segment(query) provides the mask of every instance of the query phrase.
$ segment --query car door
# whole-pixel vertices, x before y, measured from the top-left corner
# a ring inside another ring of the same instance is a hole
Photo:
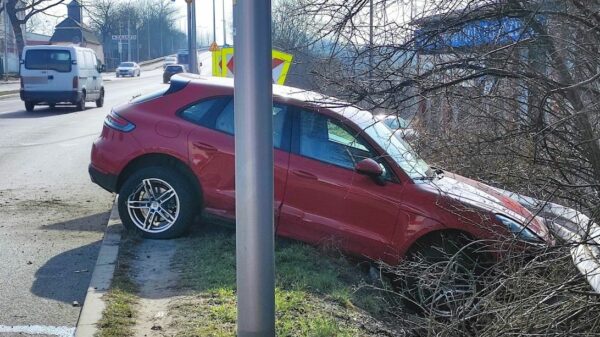
[[[345,229],[345,225],[342,220],[345,208],[343,203],[348,193],[353,174],[352,165],[344,152],[340,152],[337,143],[331,139],[332,134],[328,127],[331,121],[328,117],[306,109],[299,109],[295,114],[292,135],[292,152],[290,156],[288,179],[277,234],[315,244],[323,243],[329,240],[337,240]]]
[[[234,120],[233,99],[229,97],[218,97],[199,102],[183,110],[180,116],[203,126],[194,128],[189,135],[188,140],[190,162],[194,173],[198,176],[202,186],[206,210],[213,214],[232,219],[235,217],[235,171]],[[289,157],[290,135],[291,122],[288,117],[288,110],[286,105],[274,103],[273,108],[274,174],[275,220],[277,221],[279,209],[282,201],[287,175]]]
[[[395,230],[399,207],[397,202],[389,200],[386,193],[391,193],[397,186],[391,187],[392,173],[387,169],[385,179],[390,180],[390,186],[377,190],[379,186],[372,179],[356,173],[354,169],[356,162],[364,158],[379,157],[366,142],[347,130],[338,120],[301,108],[294,119],[292,153],[290,157],[289,176],[277,234],[316,244],[330,244],[349,252],[374,258],[384,257],[391,248]]]

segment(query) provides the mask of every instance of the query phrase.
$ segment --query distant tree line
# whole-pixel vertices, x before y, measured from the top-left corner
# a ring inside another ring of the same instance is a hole
[[[138,61],[148,60],[175,53],[179,50],[187,47],[186,34],[177,27],[178,14],[177,9],[172,2],[159,0],[144,0],[132,2],[123,2],[116,0],[91,0],[83,3],[92,28],[97,34],[104,46],[105,58],[109,68],[121,61],[133,60]],[[129,56],[127,42],[123,40],[120,53],[118,41],[112,39],[112,35],[129,35],[137,35],[137,40],[131,40],[131,55]]]

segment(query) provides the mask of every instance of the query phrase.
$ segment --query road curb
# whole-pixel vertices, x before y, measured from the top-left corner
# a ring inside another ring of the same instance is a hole
[[[97,322],[101,319],[105,306],[103,295],[109,290],[113,277],[117,260],[122,228],[121,222],[118,214],[117,203],[114,202],[105,233],[87,292],[85,300],[76,326],[75,337],[93,337],[97,331]]]

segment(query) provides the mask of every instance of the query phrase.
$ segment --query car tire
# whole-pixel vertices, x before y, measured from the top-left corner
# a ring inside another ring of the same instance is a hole
[[[117,72],[116,77],[117,78],[121,77],[120,76]]]
[[[413,311],[443,319],[451,319],[465,316],[475,307],[476,301],[482,286],[482,276],[489,267],[490,258],[482,251],[481,246],[473,242],[463,234],[444,232],[421,240],[414,245],[406,256],[406,270],[402,272],[402,276],[394,282],[396,290],[405,294],[405,306]]]
[[[141,71],[138,71],[137,76],[138,77],[140,77],[141,73]]]
[[[153,166],[138,169],[126,179],[119,192],[118,205],[119,211],[123,224],[127,229],[138,233],[145,238],[154,239],[171,239],[183,235],[189,228],[198,212],[200,204],[187,178],[175,168],[166,166]]]
[[[35,103],[34,103],[30,101],[25,101],[25,108],[27,112],[33,112],[35,107]]]
[[[102,87],[99,98],[95,101],[96,105],[96,107],[100,108],[103,107],[104,103],[104,99],[105,93],[103,88]]]
[[[86,98],[85,91],[82,95],[81,99],[77,102],[76,103],[76,110],[79,111],[84,111],[85,109]]]

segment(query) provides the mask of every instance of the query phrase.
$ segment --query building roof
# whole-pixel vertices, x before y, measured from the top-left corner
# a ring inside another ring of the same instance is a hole
[[[66,18],[60,23],[56,26],[55,33],[51,36],[50,42],[79,42],[83,41],[87,43],[100,44],[99,40],[95,33],[84,25],[76,21],[71,18]]]

